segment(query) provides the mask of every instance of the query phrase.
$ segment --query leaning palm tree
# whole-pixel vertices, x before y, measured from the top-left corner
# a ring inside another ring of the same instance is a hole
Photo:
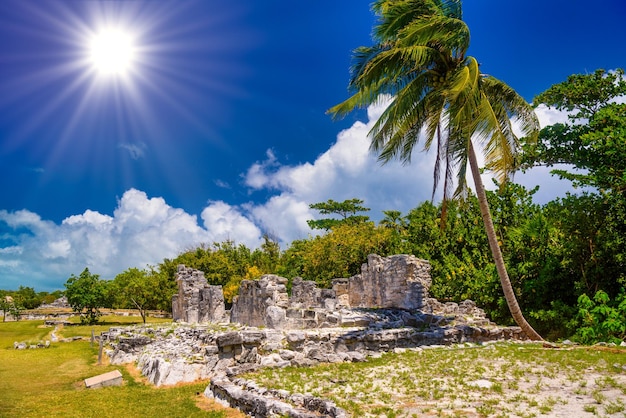
[[[384,163],[396,157],[409,164],[415,146],[422,140],[425,151],[436,146],[433,195],[439,186],[439,180],[443,174],[444,204],[449,198],[463,197],[467,194],[466,173],[469,163],[490,247],[508,306],[515,321],[530,339],[541,340],[541,336],[525,320],[512,288],[497,239],[480,174],[474,142],[483,153],[487,169],[492,170],[502,185],[514,167],[520,143],[512,127],[512,118],[517,121],[524,136],[531,140],[536,139],[539,128],[538,121],[530,105],[510,87],[498,79],[481,73],[476,58],[466,55],[470,37],[468,27],[462,19],[461,0],[376,0],[372,7],[380,19],[374,30],[375,46],[356,48],[349,87],[353,93],[351,97],[330,109],[329,113],[336,117],[381,101],[391,100],[389,105],[370,131],[371,149],[379,154],[379,159]]]

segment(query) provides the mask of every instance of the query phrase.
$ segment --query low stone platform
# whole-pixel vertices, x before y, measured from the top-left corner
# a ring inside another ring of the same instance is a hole
[[[435,345],[449,345],[461,343],[478,343],[501,340],[525,340],[526,337],[519,327],[503,327],[453,322],[450,316],[384,310],[352,313],[368,326],[327,328],[306,330],[278,330],[223,324],[191,325],[175,324],[168,327],[155,327],[143,326],[123,328],[111,328],[106,338],[110,343],[107,352],[112,364],[136,363],[141,372],[152,383],[159,386],[212,378],[221,375],[235,375],[263,367],[310,366],[326,362],[330,363],[364,361],[368,356],[398,349]],[[422,315],[426,315],[429,321],[423,321]]]
[[[85,379],[85,384],[86,388],[92,389],[111,386],[121,386],[123,382],[122,374],[118,369],[113,371]]]

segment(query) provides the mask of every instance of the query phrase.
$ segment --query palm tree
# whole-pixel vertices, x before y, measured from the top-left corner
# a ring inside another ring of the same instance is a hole
[[[381,101],[390,100],[389,105],[370,131],[371,149],[379,154],[379,159],[384,163],[396,157],[406,163],[410,163],[412,152],[422,137],[425,151],[436,145],[433,195],[437,188],[442,171],[444,178],[444,202],[453,197],[463,197],[467,194],[466,171],[469,163],[490,247],[508,306],[515,321],[532,340],[542,340],[541,336],[526,321],[520,309],[504,264],[482,182],[474,145],[475,140],[483,152],[487,169],[493,170],[500,184],[504,184],[515,165],[520,144],[512,126],[511,118],[516,119],[522,133],[529,141],[536,140],[539,128],[538,121],[530,105],[510,87],[496,78],[481,73],[476,58],[466,55],[469,44],[469,29],[462,19],[461,0],[378,0],[371,6],[380,19],[374,30],[375,46],[356,48],[349,87],[355,93],[345,101],[328,110],[336,117]],[[457,186],[453,194],[455,173]]]

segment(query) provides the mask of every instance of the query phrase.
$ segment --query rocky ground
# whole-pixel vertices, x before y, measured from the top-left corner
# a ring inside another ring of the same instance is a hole
[[[421,417],[425,416],[488,417],[622,417],[626,417],[626,349],[603,347],[586,348],[563,344],[558,348],[544,348],[541,344],[525,343],[489,343],[484,345],[464,344],[448,347],[426,347],[407,350],[401,349],[389,354],[382,354],[365,363],[321,366],[309,369],[275,369],[244,376],[258,385],[286,390],[291,393],[310,394],[332,400],[347,411],[349,416],[362,417]]]
[[[205,393],[255,411],[255,416],[349,416],[359,417],[484,416],[532,417],[537,416],[573,417],[590,416],[626,417],[626,348],[616,347],[583,348],[570,344],[557,345],[526,342],[520,328],[495,326],[472,302],[441,304],[433,300],[430,312],[384,309],[346,310],[336,311],[339,327],[312,329],[277,329],[249,327],[236,324],[180,324],[113,328],[103,337],[107,339],[107,353],[113,364],[136,363],[147,380],[158,386],[212,379]],[[304,412],[300,415],[286,412],[289,404]],[[271,397],[273,404],[264,401]]]

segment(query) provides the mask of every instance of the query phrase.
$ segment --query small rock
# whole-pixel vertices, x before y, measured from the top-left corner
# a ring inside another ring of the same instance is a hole
[[[489,389],[493,386],[493,382],[484,379],[481,379],[467,383],[471,386],[473,386],[484,389]]]

